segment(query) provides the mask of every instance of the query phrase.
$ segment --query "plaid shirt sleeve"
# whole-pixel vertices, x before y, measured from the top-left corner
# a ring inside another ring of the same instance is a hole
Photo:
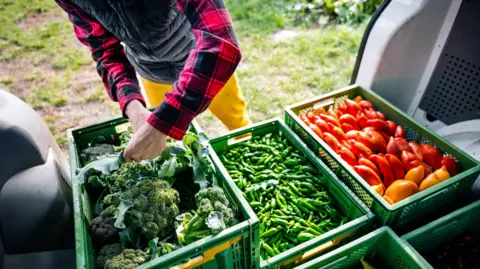
[[[165,100],[152,114],[148,120],[151,125],[168,136],[178,140],[183,137],[191,121],[208,107],[213,99],[219,92],[233,74],[241,59],[241,53],[235,36],[230,17],[223,0],[177,0],[177,4],[186,16],[192,26],[192,30],[197,42],[196,48],[192,50],[180,75],[178,81],[174,83],[172,90],[166,94]]]
[[[93,58],[97,64],[97,71],[102,80],[110,98],[114,101],[119,102],[122,113],[125,117],[125,108],[128,103],[133,100],[139,100],[145,107],[145,101],[139,89],[139,85],[136,76],[135,70],[126,57],[123,46],[121,44],[120,40],[107,30],[98,22],[91,17],[77,6],[68,0],[56,0],[57,4],[68,13],[68,16],[73,25],[75,33],[80,42],[89,47]]]

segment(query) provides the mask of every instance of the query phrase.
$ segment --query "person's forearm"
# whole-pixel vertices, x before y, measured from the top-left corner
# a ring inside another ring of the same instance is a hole
[[[131,100],[125,107],[125,113],[128,118],[131,118],[135,116],[140,111],[144,109],[146,109],[145,108],[142,103],[138,100]]]

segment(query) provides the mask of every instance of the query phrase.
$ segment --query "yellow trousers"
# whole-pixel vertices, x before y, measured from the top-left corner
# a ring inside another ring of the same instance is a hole
[[[251,123],[248,113],[246,109],[246,104],[235,74],[234,74],[225,85],[223,89],[218,93],[210,105],[209,110],[230,130],[232,130],[243,127]],[[144,78],[140,78],[148,99],[148,106],[155,107],[162,103],[166,93],[172,89],[172,85],[166,84],[162,84],[150,81]]]

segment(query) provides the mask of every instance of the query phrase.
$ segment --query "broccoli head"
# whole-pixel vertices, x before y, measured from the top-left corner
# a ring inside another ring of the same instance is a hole
[[[100,215],[95,218],[92,222],[91,227],[91,232],[93,239],[97,244],[102,245],[109,244],[114,242],[118,240],[119,236],[118,237],[118,232],[114,225],[115,220],[113,215],[114,207],[115,206],[111,206],[100,213]]]
[[[108,144],[99,144],[85,149],[80,153],[79,157],[81,161],[82,164],[86,164],[99,158],[99,157],[115,153],[114,148],[112,145]]]
[[[145,236],[148,241],[156,237],[163,238],[167,236],[170,228],[171,228],[175,218],[179,213],[178,205],[180,201],[179,194],[175,189],[171,188],[167,181],[158,180],[145,180],[123,192],[113,194],[109,195],[104,198],[104,203],[108,204],[112,204],[118,207],[122,201],[129,201],[134,204],[126,213],[124,220],[127,226],[132,225],[139,228],[140,232]]]
[[[103,269],[107,260],[109,260],[116,256],[120,255],[122,252],[122,247],[120,243],[113,243],[115,244],[106,245],[102,247],[97,256],[96,265],[97,269]]]
[[[204,199],[209,199],[212,204],[213,205],[217,200],[228,207],[229,206],[229,202],[222,188],[218,187],[219,186],[215,186],[213,187],[207,188],[200,190],[195,196],[196,201],[200,201]]]
[[[226,196],[222,188],[218,187],[219,186],[214,186],[214,187],[202,189],[195,196],[196,200],[199,201],[199,206],[197,212],[198,214],[202,204],[206,200],[210,201],[210,204],[213,205],[213,209],[208,212],[214,211],[222,213],[224,221],[227,227],[232,226],[237,223],[233,210],[231,209],[229,201]]]
[[[130,188],[130,187],[135,185],[141,180],[147,178],[152,178],[157,176],[157,172],[154,168],[152,162],[147,160],[139,163],[125,163],[120,166],[119,169],[109,175],[107,175],[108,179],[107,180],[110,184],[111,191],[119,191]]]
[[[230,227],[238,223],[238,221],[235,217],[235,214],[233,210],[229,207],[219,201],[216,201],[214,205],[214,211],[222,213],[224,222],[227,227]]]
[[[107,260],[104,267],[106,269],[133,269],[142,264],[148,261],[149,257],[147,252],[140,250],[129,249],[125,249],[121,254],[116,256],[111,259]]]
[[[229,206],[229,202],[223,190],[219,187],[211,187],[199,191],[195,196],[198,202],[198,206],[196,211],[193,215],[189,213],[184,214],[181,222],[176,230],[177,238],[180,245],[186,245],[205,237],[220,232],[220,231],[237,223],[234,212]]]

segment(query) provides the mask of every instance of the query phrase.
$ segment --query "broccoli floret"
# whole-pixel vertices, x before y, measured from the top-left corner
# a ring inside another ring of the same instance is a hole
[[[122,252],[122,247],[120,243],[113,243],[115,244],[106,245],[102,247],[97,256],[96,263],[96,267],[99,269],[103,269],[107,260],[109,260],[116,256],[120,255]]]
[[[186,245],[212,234],[216,234],[222,230],[237,223],[233,210],[229,206],[229,202],[223,190],[219,187],[211,187],[199,191],[195,196],[198,202],[198,207],[196,211],[193,215],[189,213],[184,214],[182,221],[176,230],[177,238],[180,245]]]
[[[211,203],[208,199],[204,199],[200,201],[198,208],[194,215],[190,218],[191,217],[187,215],[188,220],[185,224],[183,228],[184,232],[201,230],[207,228],[205,222],[205,221],[208,216],[214,209]]]
[[[112,204],[118,207],[122,199],[133,203],[133,207],[129,208],[124,220],[127,226],[132,225],[139,228],[140,232],[145,236],[148,241],[156,237],[163,238],[167,236],[174,221],[175,217],[179,214],[178,203],[180,202],[179,193],[174,189],[166,181],[158,180],[145,180],[123,192],[109,195],[104,198],[104,204]]]
[[[119,138],[121,142],[121,145],[126,145],[131,139],[133,135],[133,130],[131,126],[129,126],[127,130],[121,134],[120,134]]]
[[[199,205],[196,212],[198,215],[204,218],[208,216],[214,209],[210,200],[206,199],[202,199],[201,201],[200,199]]]
[[[223,190],[217,186],[213,187],[204,189],[199,191],[195,196],[196,200],[201,204],[203,200],[207,200],[208,199],[213,207],[213,211],[220,212],[222,213],[224,221],[227,227],[233,226],[238,221],[235,219],[235,215],[233,211],[230,207],[230,204]],[[199,208],[200,210],[200,205]]]
[[[222,188],[218,187],[219,186],[215,186],[213,187],[207,188],[200,190],[195,196],[196,201],[200,201],[203,199],[208,199],[213,205],[217,200],[228,207],[229,206],[229,202]]]
[[[79,157],[83,164],[86,164],[99,158],[99,157],[111,154],[114,154],[115,152],[113,145],[107,144],[99,144],[85,149],[81,152]]]
[[[227,227],[230,227],[238,223],[238,221],[235,217],[235,214],[233,210],[224,204],[219,201],[216,201],[214,205],[214,211],[222,213],[224,222]]]
[[[125,249],[121,254],[116,256],[111,259],[107,260],[104,267],[106,269],[133,269],[142,264],[148,261],[148,253],[144,251],[140,250],[129,249]]]
[[[100,213],[100,215],[93,220],[91,226],[91,232],[93,239],[97,244],[102,245],[109,244],[114,242],[118,240],[119,236],[118,237],[118,232],[114,225],[115,220],[113,216],[114,207],[109,207]]]
[[[112,182],[110,187],[111,191],[119,191],[124,190],[136,185],[140,181],[144,179],[156,177],[158,173],[154,167],[152,161],[147,160],[139,163],[125,163],[120,166],[119,169],[107,176],[109,177],[108,182]]]

